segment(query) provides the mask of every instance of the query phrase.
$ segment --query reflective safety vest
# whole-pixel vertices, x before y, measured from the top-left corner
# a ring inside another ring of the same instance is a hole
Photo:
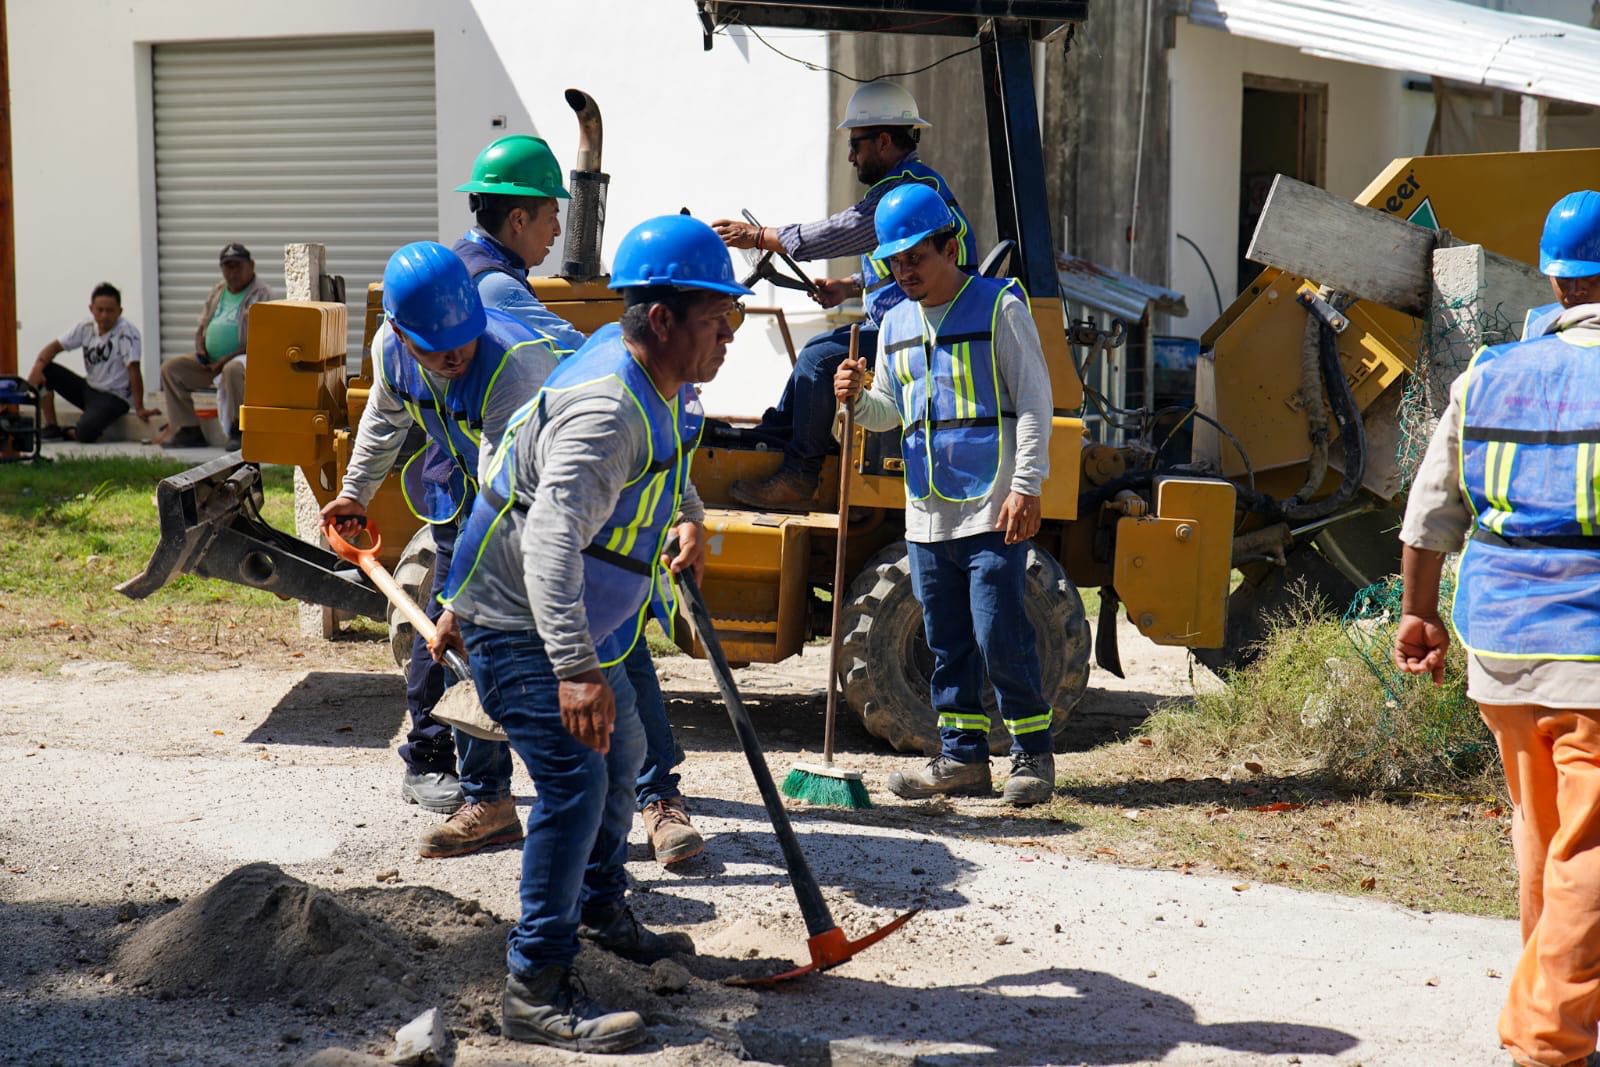
[[[704,417],[695,387],[686,384],[670,402],[660,396],[647,372],[637,363],[623,343],[619,325],[611,324],[596,332],[578,353],[558,365],[537,396],[514,415],[493,458],[487,479],[458,540],[442,600],[448,604],[470,580],[491,537],[508,535],[500,520],[514,508],[525,516],[533,495],[516,484],[518,448],[532,447],[536,433],[570,404],[599,396],[613,395],[643,419],[649,442],[649,455],[624,486],[612,512],[592,542],[584,550],[584,602],[590,634],[603,667],[624,660],[639,639],[652,606],[664,621],[670,621],[676,609],[672,583],[659,562],[688,484],[692,455],[703,429]]]
[[[891,172],[874,184],[869,192],[881,190],[886,194],[892,187],[906,181],[917,181],[932,186],[949,206],[956,220],[959,246],[957,265],[969,271],[976,271],[978,252],[970,224],[942,176],[932,168],[916,159],[896,164]],[[895,281],[887,263],[874,260],[868,253],[861,256],[861,273],[865,311],[872,322],[881,324],[889,310],[905,300],[905,294]]]
[[[1475,517],[1474,530],[1460,562],[1452,616],[1465,647],[1487,658],[1551,660],[1600,660],[1600,388],[1600,346],[1582,346],[1556,335],[1481,349],[1468,367],[1460,410],[1460,485]]]
[[[1556,322],[1565,309],[1558,301],[1530,309],[1526,312],[1521,337],[1525,342],[1554,332]]]
[[[513,279],[533,294],[527,265],[501,243],[473,228],[452,246],[452,251],[463,261],[475,283],[488,274],[503,274]],[[533,295],[534,308],[519,307],[519,314],[515,315],[524,325],[551,339],[557,358],[564,358],[583,346],[586,336],[561,317],[551,312]]]
[[[1014,413],[1002,410],[1001,381],[993,341],[1003,297],[1008,291],[1027,303],[1026,293],[1017,279],[1001,280],[969,276],[951,302],[936,332],[931,328],[920,303],[908,300],[895,307],[882,323],[877,373],[893,375],[895,401],[903,426],[901,442],[907,497],[919,501],[934,496],[959,503],[988,498],[997,476],[1005,443],[1004,419],[1015,419]]]
[[[384,384],[453,464],[447,469],[426,463],[427,449],[419,449],[402,468],[402,488],[408,506],[422,521],[437,524],[455,521],[475,490],[484,416],[491,391],[503,367],[520,349],[543,345],[556,352],[555,343],[529,329],[513,317],[495,309],[486,309],[487,328],[477,341],[477,350],[463,377],[448,382],[442,393],[407,350],[391,327],[382,350],[379,368]]]

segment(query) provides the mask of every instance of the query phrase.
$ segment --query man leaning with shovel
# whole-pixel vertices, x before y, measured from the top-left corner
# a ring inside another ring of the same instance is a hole
[[[415,242],[394,252],[383,275],[385,322],[373,339],[374,386],[363,413],[339,495],[322,509],[322,518],[350,537],[366,516],[366,506],[394,464],[412,426],[422,425],[435,447],[419,450],[404,468],[403,486],[407,503],[418,517],[433,525],[436,557],[428,614],[437,615],[436,597],[449,567],[460,520],[470,507],[481,469],[514,412],[536,394],[557,361],[557,344],[501,310],[485,309],[466,266],[453,252],[436,242]],[[412,725],[400,754],[407,764],[401,794],[426,809],[451,815],[423,835],[418,850],[426,858],[454,856],[521,839],[521,828],[511,794],[512,763],[507,745],[452,730],[411,701]]]
[[[553,372],[538,397],[514,416],[462,535],[446,588],[436,648],[465,645],[484,710],[504,728],[537,790],[523,853],[520,919],[508,936],[508,977],[502,1005],[507,1037],[579,1051],[612,1052],[631,1047],[647,1036],[636,1012],[606,1012],[592,1004],[571,976],[580,936],[636,962],[649,963],[694,948],[683,935],[662,936],[641,927],[626,901],[626,850],[645,739],[624,660],[641,637],[652,600],[671,588],[662,566],[667,539],[675,532],[681,542],[671,570],[704,565],[703,507],[688,476],[703,421],[694,385],[716,376],[733,335],[728,318],[746,289],[736,283],[727,251],[710,227],[686,215],[651,218],[630,231],[617,249],[610,285],[624,294],[622,322],[603,328]]]

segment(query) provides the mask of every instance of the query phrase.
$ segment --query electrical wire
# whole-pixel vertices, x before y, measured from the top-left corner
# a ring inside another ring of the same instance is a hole
[[[1219,319],[1225,310],[1220,293],[1218,282],[1207,257],[1198,244],[1182,233],[1175,233],[1175,237],[1189,245],[1199,256],[1209,278],[1217,306]]]
[[[793,56],[779,49],[748,24],[738,22],[725,24],[716,31],[718,35],[727,35],[728,30],[735,26],[748,33],[774,53],[811,71],[831,73],[852,82],[864,84],[890,78],[902,78],[924,72],[960,56],[976,51],[982,47],[981,43],[959,50],[918,68],[903,71],[886,73],[868,78],[857,77],[827,65],[819,64]],[[946,17],[942,17],[927,24],[944,21]]]

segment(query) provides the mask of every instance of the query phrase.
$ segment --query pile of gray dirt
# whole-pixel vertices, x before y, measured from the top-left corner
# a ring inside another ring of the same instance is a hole
[[[239,1004],[278,999],[322,1016],[370,1016],[401,1021],[436,1003],[462,1022],[476,1021],[491,1004],[497,1007],[503,971],[505,925],[482,910],[476,901],[464,901],[432,888],[416,886],[327,891],[296,879],[270,863],[255,863],[234,870],[216,884],[131,935],[117,951],[117,971],[131,985],[160,997],[209,996]]]

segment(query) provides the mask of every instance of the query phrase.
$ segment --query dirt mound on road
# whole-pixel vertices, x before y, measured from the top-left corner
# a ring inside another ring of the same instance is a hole
[[[209,995],[239,1003],[278,998],[321,1015],[377,1014],[407,1018],[428,1004],[444,1002],[463,1014],[475,1012],[496,994],[503,970],[504,927],[476,904],[424,886],[329,892],[293,878],[272,864],[258,863],[236,869],[219,882],[129,937],[118,952],[117,970],[129,983],[165,996]]]

